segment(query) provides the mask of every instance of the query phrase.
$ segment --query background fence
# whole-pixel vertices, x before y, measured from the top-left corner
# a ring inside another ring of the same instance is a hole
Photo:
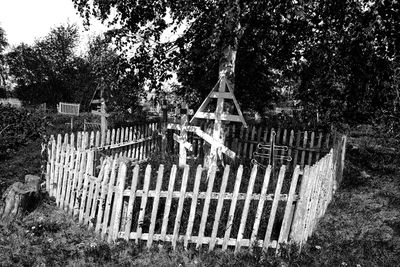
[[[152,153],[160,150],[160,146],[161,138],[158,134],[159,123],[148,123],[134,126],[108,130],[105,137],[100,136],[100,131],[80,132],[62,135],[58,133],[57,137],[51,136],[48,146],[48,152],[49,162],[62,163],[66,163],[75,162],[77,155],[77,151],[90,150],[94,152],[93,159],[93,173],[98,174],[102,162],[104,158],[109,157],[115,158],[120,157],[125,157],[138,162],[146,161]]]
[[[279,146],[287,146],[288,151],[284,152],[280,151],[275,151],[274,157],[278,158],[284,154],[293,158],[288,162],[284,160],[277,160],[274,162],[278,165],[286,164],[292,171],[297,164],[302,168],[306,165],[312,165],[329,152],[338,137],[340,139],[340,134],[330,135],[332,133],[308,131],[297,131],[289,129],[278,128],[276,129],[261,125],[250,125],[246,128],[233,125],[225,127],[226,140],[225,138],[225,145],[233,151],[236,152],[237,158],[236,160],[244,164],[249,160],[253,158],[253,153],[258,151],[257,144],[270,144],[272,140],[271,133],[275,131],[275,144]],[[200,159],[204,157],[204,147],[208,145],[205,141],[192,132],[188,132],[188,141],[193,145],[193,152],[188,152],[188,156]],[[167,146],[169,154],[179,154],[179,144],[173,140],[173,133],[179,134],[179,131],[173,130],[168,130],[167,133],[168,146]],[[264,165],[268,165],[268,160],[259,160]],[[203,131],[209,125],[203,124],[200,126]]]
[[[332,149],[312,166],[296,167],[291,171],[283,164],[274,176],[274,169],[270,165],[265,171],[255,166],[251,169],[241,166],[232,171],[230,166],[219,172],[214,169],[207,182],[206,174],[200,165],[195,169],[188,167],[179,170],[175,165],[167,169],[162,165],[156,167],[139,165],[133,166],[132,162],[123,156],[125,152],[132,154],[129,148],[102,159],[98,173],[94,171],[97,150],[106,147],[119,149],[121,141],[132,142],[140,142],[140,151],[151,151],[152,146],[146,144],[157,140],[143,136],[130,139],[134,132],[119,129],[109,134],[104,145],[96,148],[97,135],[86,133],[75,141],[74,137],[58,137],[49,148],[49,161],[47,167],[46,187],[51,196],[55,197],[58,205],[77,218],[80,222],[110,241],[119,237],[144,242],[150,247],[154,242],[170,242],[174,248],[181,241],[184,246],[205,247],[212,251],[216,246],[226,249],[233,246],[237,252],[242,247],[258,249],[278,248],[280,243],[292,241],[302,244],[313,231],[319,218],[324,214],[342,174],[346,137],[336,138]],[[254,150],[254,143],[247,143],[249,151],[252,144]]]

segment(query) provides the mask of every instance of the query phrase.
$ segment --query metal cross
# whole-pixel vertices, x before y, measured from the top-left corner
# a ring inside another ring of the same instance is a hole
[[[283,146],[275,145],[275,139],[276,135],[275,131],[272,131],[271,134],[270,143],[268,144],[259,143],[257,146],[258,152],[254,152],[253,155],[253,159],[251,160],[252,164],[254,164],[266,169],[266,166],[260,163],[256,158],[262,159],[264,158],[268,158],[268,165],[274,165],[274,161],[279,160],[286,161],[290,161],[293,159],[288,155],[284,155],[288,152],[288,148],[287,146]],[[278,156],[274,155],[278,152],[282,152],[280,156]]]

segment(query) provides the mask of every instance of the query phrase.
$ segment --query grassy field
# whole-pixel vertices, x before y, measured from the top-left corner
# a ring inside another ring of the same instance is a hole
[[[85,228],[79,226],[68,216],[56,208],[52,200],[45,198],[37,210],[7,226],[0,226],[0,266],[108,266],[112,265],[123,266],[400,266],[400,147],[399,140],[381,136],[381,131],[365,127],[353,130],[350,135],[347,150],[344,178],[341,185],[328,209],[326,216],[320,222],[316,231],[299,254],[296,247],[284,247],[280,256],[259,254],[250,255],[246,250],[236,256],[231,252],[215,251],[211,253],[191,250],[185,251],[181,248],[175,251],[168,247],[161,248],[155,247],[149,251],[130,242],[119,240],[111,245],[100,240]],[[37,138],[21,146],[0,161],[0,186],[1,192],[14,181],[23,180],[25,174],[40,174],[40,146],[41,140]],[[47,132],[63,130],[57,125],[61,119],[50,121]]]

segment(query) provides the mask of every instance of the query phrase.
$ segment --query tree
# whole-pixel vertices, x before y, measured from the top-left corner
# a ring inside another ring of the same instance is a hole
[[[50,105],[54,105],[60,101],[81,101],[73,98],[75,90],[79,90],[79,86],[76,81],[84,81],[84,79],[78,79],[84,71],[85,67],[75,54],[75,49],[79,38],[77,25],[66,24],[57,27],[51,30],[47,36],[41,40],[36,41],[34,45],[30,46],[25,44],[21,44],[11,50],[7,55],[7,60],[10,70],[10,74],[14,76],[17,83],[16,94],[21,100],[31,104],[47,103]]]
[[[93,95],[97,89],[104,88],[104,96],[106,100],[107,108],[110,111],[118,111],[124,113],[128,113],[128,109],[129,111],[136,113],[142,110],[139,107],[139,99],[142,92],[143,85],[143,81],[140,81],[130,67],[128,60],[123,56],[118,54],[112,46],[107,38],[100,36],[95,36],[89,43],[89,49],[86,59],[91,68],[91,95]]]
[[[301,17],[295,15],[299,6],[292,1],[182,1],[143,1],[137,2],[101,1],[73,0],[76,8],[80,11],[82,16],[87,18],[94,15],[109,23],[113,29],[109,31],[109,35],[114,38],[116,44],[122,51],[135,50],[130,62],[140,79],[148,80],[150,89],[160,90],[162,82],[170,78],[171,71],[177,71],[182,87],[177,91],[186,96],[190,96],[189,102],[196,104],[211,90],[220,75],[225,74],[237,89],[239,99],[244,105],[262,111],[265,107],[265,103],[270,103],[277,94],[273,93],[277,78],[275,74],[286,68],[293,56],[293,49],[297,43],[296,35],[300,34],[304,22]],[[179,37],[166,42],[163,38],[163,32],[168,28],[173,28],[172,32],[184,30]],[[294,18],[289,20],[286,16]],[[235,69],[237,74],[235,79]]]
[[[393,79],[394,62],[398,61],[399,37],[397,33],[400,29],[399,14],[399,4],[394,1],[381,1],[377,2],[365,1],[321,1],[309,7],[310,11],[305,14],[308,21],[310,21],[307,45],[304,50],[304,56],[307,60],[300,73],[301,83],[296,94],[303,102],[309,112],[314,114],[318,112],[322,115],[322,119],[328,121],[356,121],[370,122],[380,116],[381,111],[392,105],[395,94]]]
[[[0,89],[4,95],[5,91],[6,75],[6,71],[5,64],[6,66],[4,55],[3,56],[4,51],[8,44],[7,42],[6,35],[4,29],[0,27]]]

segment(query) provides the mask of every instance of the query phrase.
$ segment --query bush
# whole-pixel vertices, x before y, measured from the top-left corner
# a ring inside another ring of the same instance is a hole
[[[45,132],[46,118],[43,113],[35,111],[29,111],[25,109],[18,109],[8,105],[6,106],[0,105],[0,159],[7,157],[12,152],[22,145],[26,145],[30,142],[40,137]]]

